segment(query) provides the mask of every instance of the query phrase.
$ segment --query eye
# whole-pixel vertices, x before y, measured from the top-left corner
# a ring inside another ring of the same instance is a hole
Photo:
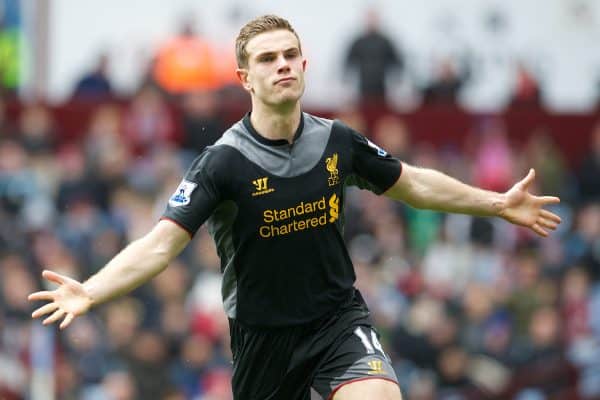
[[[271,62],[276,58],[272,55],[265,55],[260,57],[259,58],[259,62],[264,62],[262,63]]]

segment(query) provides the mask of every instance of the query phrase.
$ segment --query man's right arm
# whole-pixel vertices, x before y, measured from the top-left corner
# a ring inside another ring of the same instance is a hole
[[[32,314],[33,319],[50,314],[44,321],[44,325],[53,323],[65,317],[59,327],[66,328],[74,318],[85,313],[93,306],[129,292],[159,274],[184,248],[189,242],[193,234],[210,216],[221,200],[222,177],[218,172],[229,171],[228,159],[217,155],[218,150],[208,149],[195,159],[169,201],[161,221],[147,234],[133,242],[118,254],[96,274],[83,283],[51,271],[44,271],[42,275],[46,279],[59,285],[56,290],[36,292],[30,295],[29,300],[47,302]]]
[[[92,305],[96,305],[129,292],[162,272],[168,265],[185,247],[191,239],[190,234],[178,225],[170,220],[161,220],[150,232],[141,238],[134,241],[118,254],[102,269],[83,284],[92,301]]]
[[[60,325],[61,330],[70,325],[74,318],[85,313],[93,306],[129,292],[152,278],[165,269],[168,265],[183,249],[191,239],[190,233],[173,222],[168,220],[162,220],[145,236],[133,242],[118,254],[103,268],[83,284],[71,278],[52,271],[44,271],[42,277],[57,284],[57,289],[50,291],[42,291],[31,294],[28,300],[35,301],[45,301],[46,303],[33,312],[32,317],[36,318],[51,314],[42,323],[49,324],[64,318]]]

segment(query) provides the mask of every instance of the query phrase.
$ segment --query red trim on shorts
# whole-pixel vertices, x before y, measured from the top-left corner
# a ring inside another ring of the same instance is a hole
[[[184,230],[189,234],[190,238],[193,238],[193,234],[185,227],[178,222],[170,218],[166,217],[161,217],[160,220],[163,221],[161,220],[169,221],[175,224]]]
[[[331,393],[327,399],[328,400],[332,400],[336,392],[345,385],[360,381],[374,379],[378,379],[382,380],[389,381],[398,385],[400,385],[396,381],[390,378],[375,376],[371,377],[366,377],[356,378],[345,382],[337,386]]]

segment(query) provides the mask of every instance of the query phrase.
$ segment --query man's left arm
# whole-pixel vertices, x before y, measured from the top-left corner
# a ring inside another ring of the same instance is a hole
[[[396,183],[384,193],[388,197],[395,200],[404,202],[415,208],[473,215],[478,216],[498,216],[514,224],[528,227],[540,236],[547,236],[549,230],[554,230],[561,221],[559,216],[545,209],[549,205],[559,203],[560,198],[552,196],[534,196],[528,190],[535,176],[535,172],[532,168],[526,177],[517,183],[505,193],[499,193],[485,190],[468,185],[438,171],[424,168],[420,168],[403,163],[402,172]]]

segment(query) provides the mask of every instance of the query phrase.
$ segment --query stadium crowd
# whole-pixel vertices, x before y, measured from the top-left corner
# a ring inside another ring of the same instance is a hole
[[[397,112],[381,113],[371,121],[357,109],[329,113],[363,132],[394,155],[415,165],[435,168],[480,187],[504,192],[531,167],[537,168],[536,192],[561,196],[563,202],[554,209],[564,220],[558,231],[543,239],[502,221],[420,211],[353,188],[347,192],[345,235],[357,272],[357,284],[370,307],[383,344],[392,359],[407,400],[510,398],[523,400],[600,398],[600,121],[591,130],[586,152],[573,162],[543,129],[528,135],[528,141],[515,145],[501,115],[476,120],[454,147],[432,146],[413,136],[410,125]],[[73,134],[49,106],[0,100],[0,400],[28,399],[35,356],[31,350],[34,305],[27,302],[27,295],[41,288],[40,272],[47,267],[81,280],[96,272],[128,242],[143,235],[154,225],[193,157],[215,141],[230,123],[243,115],[223,112],[223,99],[240,102],[239,91],[229,86],[217,97],[210,88],[172,95],[148,83],[130,98],[113,99],[103,73],[106,60],[101,59],[97,69],[77,84],[76,100],[61,109],[75,113],[83,103],[88,112],[81,130]],[[56,399],[91,400],[175,399],[220,400],[231,399],[229,331],[220,296],[220,263],[210,236],[202,228],[184,252],[164,273],[132,294],[101,306],[54,337],[53,365]],[[427,89],[434,104],[450,90]],[[357,62],[357,54],[348,57],[348,63]],[[568,127],[556,134],[569,135]]]
[[[395,155],[414,164],[438,168],[471,183],[494,190],[504,190],[530,166],[538,170],[537,191],[561,195],[564,202],[555,210],[564,218],[560,230],[543,240],[502,221],[418,211],[359,190],[347,192],[346,237],[357,271],[357,284],[366,298],[408,399],[465,398],[600,398],[600,140],[600,123],[590,136],[589,151],[577,167],[570,165],[550,135],[532,134],[528,142],[517,148],[512,145],[500,117],[478,124],[473,137],[454,149],[436,148],[414,140],[403,118],[388,113],[367,127],[359,111],[339,115],[368,134]],[[81,280],[98,270],[129,241],[142,235],[154,224],[192,157],[217,138],[224,122],[218,116],[218,101],[208,93],[188,94],[181,103],[180,113],[171,113],[165,96],[151,87],[144,87],[130,102],[94,102],[86,129],[74,140],[62,140],[61,127],[46,106],[24,104],[16,121],[1,112],[0,161],[0,397],[6,400],[27,398],[32,355],[30,351],[32,306],[26,295],[40,288],[40,270],[50,267]],[[132,294],[102,306],[56,337],[55,361],[56,391],[59,399],[228,399],[230,375],[228,325],[221,306],[219,260],[207,231],[201,230],[187,249],[164,273]]]

